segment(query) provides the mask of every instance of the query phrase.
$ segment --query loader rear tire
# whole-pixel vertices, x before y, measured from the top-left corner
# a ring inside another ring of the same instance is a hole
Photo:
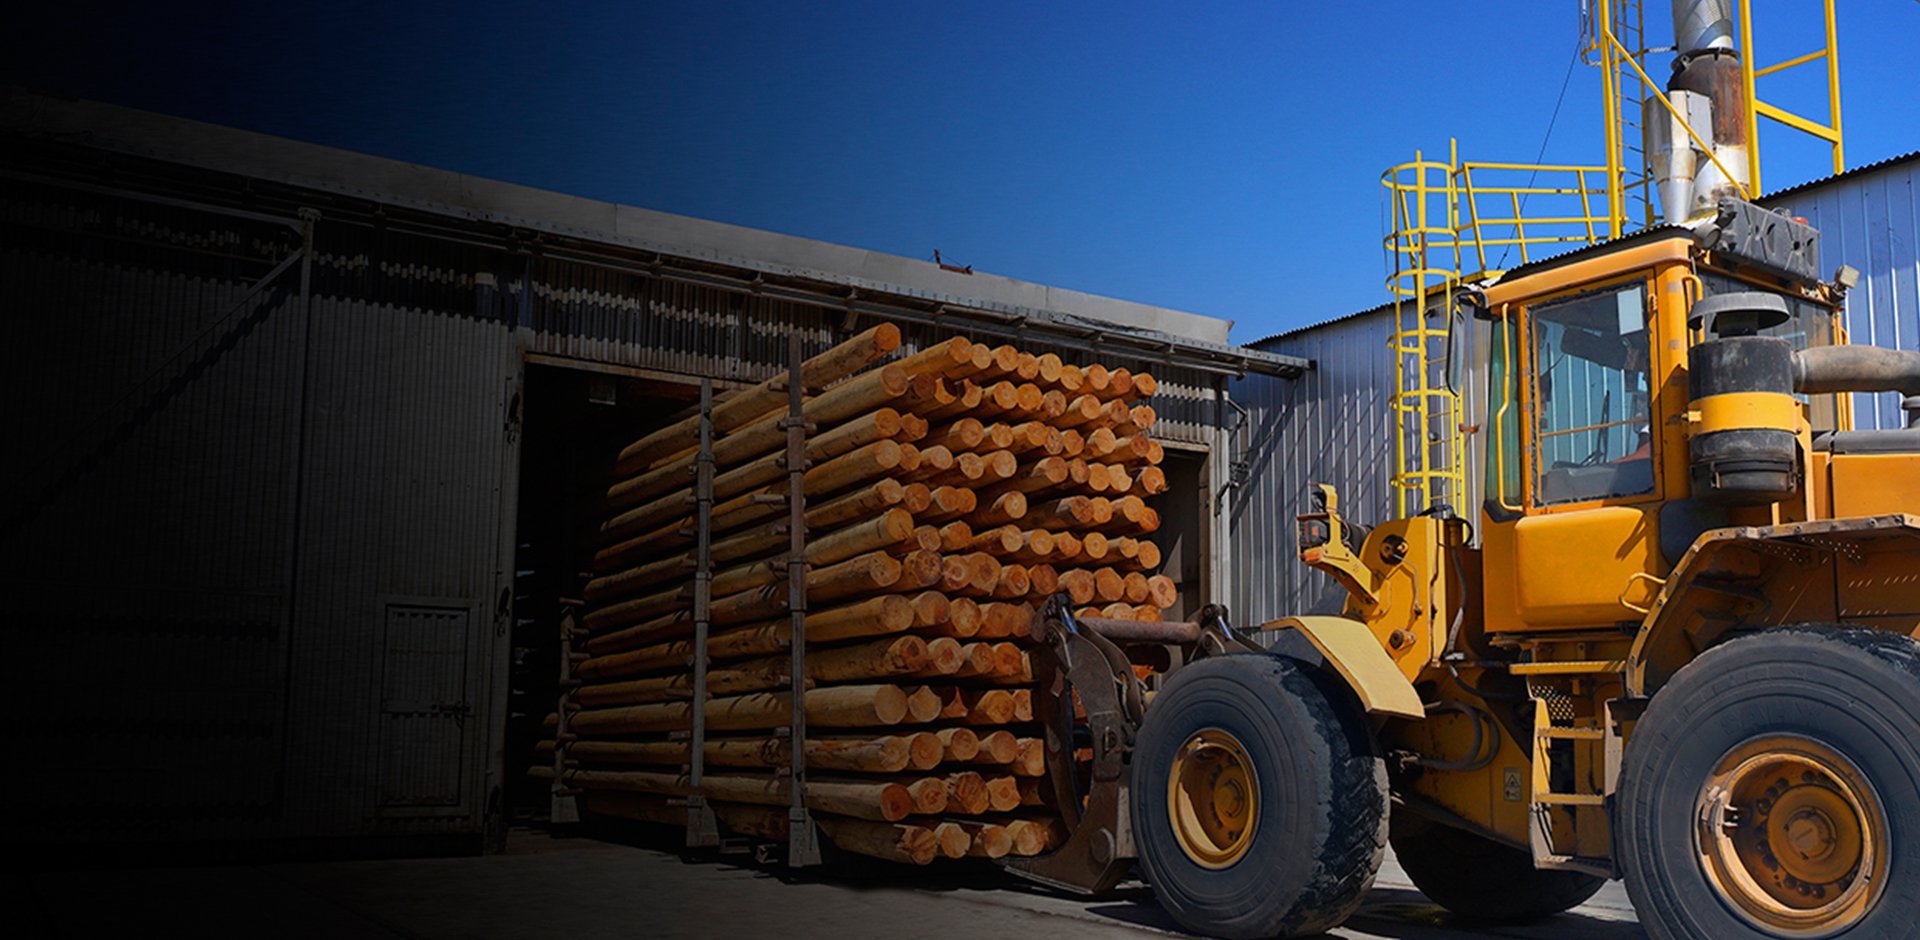
[[[1726,642],[1701,654],[1655,692],[1627,741],[1614,812],[1617,856],[1633,906],[1653,940],[1768,940],[1789,937],[1893,938],[1913,936],[1920,900],[1920,774],[1920,644],[1904,635],[1834,627],[1769,629]]]
[[[1388,803],[1386,766],[1360,706],[1350,690],[1325,673],[1292,659],[1243,653],[1204,659],[1174,673],[1148,710],[1136,744],[1131,782],[1132,824],[1142,867],[1166,911],[1188,931],[1229,939],[1311,936],[1340,925],[1353,913],[1372,884],[1386,845]]]
[[[1397,860],[1418,889],[1436,903],[1463,917],[1492,922],[1526,922],[1566,911],[1590,899],[1606,883],[1604,878],[1580,872],[1536,869],[1530,853],[1463,830],[1432,821],[1404,809],[1396,809],[1392,817],[1390,839]]]

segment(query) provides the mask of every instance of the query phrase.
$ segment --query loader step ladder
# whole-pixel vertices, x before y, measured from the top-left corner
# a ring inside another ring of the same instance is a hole
[[[1580,660],[1513,664],[1512,673],[1527,678],[1529,691],[1535,702],[1532,749],[1529,825],[1530,842],[1537,868],[1573,870],[1611,877],[1614,873],[1611,860],[1579,852],[1582,842],[1608,844],[1611,835],[1606,803],[1618,770],[1618,736],[1611,733],[1612,709],[1599,716],[1583,717],[1573,714],[1574,697],[1562,691],[1557,680],[1571,678],[1610,678],[1622,675],[1626,664],[1620,660]]]

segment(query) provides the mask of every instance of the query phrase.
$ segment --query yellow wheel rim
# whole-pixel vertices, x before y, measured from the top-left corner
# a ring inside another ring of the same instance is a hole
[[[1826,937],[1856,924],[1872,910],[1886,883],[1889,864],[1889,832],[1884,809],[1870,784],[1848,759],[1824,744],[1799,736],[1779,735],[1753,739],[1729,751],[1716,766],[1698,798],[1698,853],[1708,880],[1727,903],[1748,922],[1782,937]]]
[[[1224,869],[1238,862],[1250,848],[1259,813],[1258,781],[1250,756],[1238,739],[1223,730],[1210,728],[1197,732],[1188,739],[1176,755],[1168,783],[1168,805],[1173,831],[1183,851],[1197,864],[1210,869]]]

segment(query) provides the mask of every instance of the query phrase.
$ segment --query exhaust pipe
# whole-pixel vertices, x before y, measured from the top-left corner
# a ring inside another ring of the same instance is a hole
[[[1808,348],[1795,353],[1793,361],[1793,383],[1795,390],[1804,394],[1863,392],[1867,393],[1893,391],[1903,395],[1902,408],[1906,412],[1908,428],[1920,428],[1920,351],[1901,351],[1869,346],[1829,346]]]

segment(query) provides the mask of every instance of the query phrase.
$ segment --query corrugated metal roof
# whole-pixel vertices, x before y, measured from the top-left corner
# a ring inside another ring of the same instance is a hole
[[[1920,161],[1920,149],[1847,170],[1838,174],[1801,183],[1760,197],[1757,202],[1766,205],[1784,197],[1796,195],[1906,163]],[[1608,240],[1574,249],[1529,263],[1506,272],[1506,276],[1524,272],[1529,273],[1547,268],[1598,249],[1613,247],[1625,242],[1642,238],[1648,233],[1678,227],[1662,224]],[[1391,302],[1358,311],[1324,319],[1278,332],[1246,344],[1250,348],[1264,348],[1276,341],[1353,319],[1380,313],[1392,307]]]
[[[1920,161],[1920,149],[1908,153],[1892,157],[1850,169],[1834,175],[1797,184],[1762,196],[1756,201],[1763,204],[1782,197],[1829,185],[1908,162]]]

